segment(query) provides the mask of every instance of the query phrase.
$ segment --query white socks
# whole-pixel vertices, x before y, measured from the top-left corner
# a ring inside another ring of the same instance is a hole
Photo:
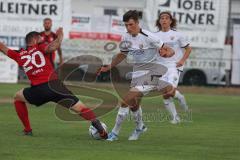
[[[165,107],[171,115],[174,120],[177,116],[177,112],[175,106],[175,105],[172,98],[168,98],[170,99],[165,99],[163,100]]]
[[[121,126],[122,122],[126,119],[129,113],[129,107],[123,108],[124,107],[119,107],[118,113],[116,119],[115,125],[113,129],[112,128],[112,132],[118,135],[121,128]]]
[[[138,109],[139,110],[133,111],[135,112],[131,111],[131,114],[136,124],[136,129],[142,130],[140,129],[142,129],[144,125],[142,115],[142,110],[140,105]]]
[[[176,98],[179,102],[180,105],[185,112],[188,111],[188,108],[184,95],[183,95],[177,90],[176,89],[174,98]]]

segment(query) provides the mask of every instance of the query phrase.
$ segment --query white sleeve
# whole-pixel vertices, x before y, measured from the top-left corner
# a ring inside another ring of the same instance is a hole
[[[183,34],[179,33],[179,39],[178,40],[181,48],[183,48],[187,47],[190,43],[186,40],[186,36]]]

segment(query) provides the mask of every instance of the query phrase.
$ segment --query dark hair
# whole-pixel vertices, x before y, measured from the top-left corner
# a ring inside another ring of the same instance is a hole
[[[139,19],[139,14],[137,10],[130,10],[124,14],[123,17],[123,22],[127,22],[131,19],[135,20],[133,21],[138,21]]]
[[[33,31],[31,32],[29,32],[26,36],[25,38],[26,44],[32,43],[30,42],[34,39],[32,38],[36,38],[35,37],[40,35],[39,32]]]
[[[157,20],[156,21],[156,25],[155,23],[156,27],[160,30],[158,31],[162,30],[162,26],[161,26],[160,22],[159,22],[162,15],[165,14],[169,15],[170,18],[172,22],[170,25],[170,28],[175,30],[177,26],[177,20],[173,17],[169,11],[163,11],[165,12],[161,12],[159,15]]]

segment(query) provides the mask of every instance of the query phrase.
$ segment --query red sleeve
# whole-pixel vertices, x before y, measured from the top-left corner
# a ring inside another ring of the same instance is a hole
[[[38,44],[40,45],[38,46],[40,51],[45,54],[47,52],[45,52],[47,48],[48,44],[46,43],[40,43],[42,44]]]
[[[14,60],[18,63],[20,56],[21,55],[17,52],[13,50],[9,49],[7,53],[7,56]]]

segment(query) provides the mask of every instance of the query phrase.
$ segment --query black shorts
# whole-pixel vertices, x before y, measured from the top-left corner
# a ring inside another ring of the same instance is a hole
[[[49,81],[49,82],[34,86],[28,87],[29,88],[24,88],[23,93],[24,96],[27,101],[31,104],[38,106],[42,105],[48,102],[53,102],[58,103],[62,105],[67,108],[69,108],[76,104],[79,100],[76,96],[74,96],[72,92],[67,89],[63,83],[59,80],[52,80],[54,81]]]

